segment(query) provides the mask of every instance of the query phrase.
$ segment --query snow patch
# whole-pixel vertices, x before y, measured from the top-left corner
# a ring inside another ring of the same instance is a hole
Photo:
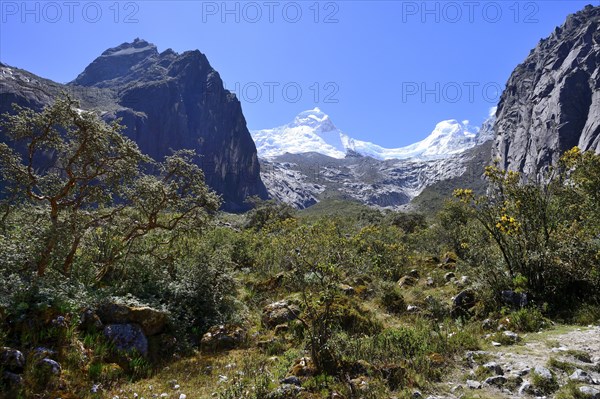
[[[445,158],[464,151],[476,145],[479,128],[470,126],[468,121],[447,120],[438,123],[433,131],[423,140],[405,147],[395,148],[385,148],[370,142],[354,139],[344,133],[335,126],[328,115],[317,108],[299,113],[291,123],[270,129],[257,130],[250,132],[256,144],[259,157],[269,159],[288,153],[296,154],[315,152],[335,158],[342,159],[350,151],[380,160],[399,159],[414,159],[421,160]]]

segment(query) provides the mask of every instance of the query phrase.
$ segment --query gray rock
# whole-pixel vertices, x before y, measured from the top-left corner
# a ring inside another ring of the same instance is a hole
[[[266,399],[283,399],[294,398],[298,396],[302,391],[304,389],[296,385],[288,384],[284,384],[279,387],[273,391],[269,393],[266,397]]]
[[[45,372],[52,375],[59,376],[61,373],[62,369],[60,364],[52,359],[44,358],[37,363],[38,367]]]
[[[57,352],[54,350],[44,347],[36,347],[32,352],[33,356],[38,359],[47,358],[52,358],[56,356]]]
[[[553,376],[550,370],[545,367],[541,366],[536,366],[533,372],[538,376],[543,379],[548,381],[553,379]]]
[[[484,384],[485,385],[498,387],[502,387],[507,382],[507,378],[503,376],[493,376],[485,379]]]
[[[481,389],[482,386],[480,382],[473,380],[467,380],[466,383],[467,387],[474,390],[477,389]]]
[[[488,319],[483,320],[482,323],[482,328],[485,330],[492,330],[494,327],[494,323],[492,319],[486,318]]]
[[[136,324],[140,326],[147,337],[159,334],[165,328],[170,315],[166,312],[146,306],[132,306],[120,303],[108,303],[101,306],[97,311],[98,316],[104,324]]]
[[[594,387],[588,386],[582,386],[580,387],[579,388],[579,392],[587,398],[592,399],[600,399],[600,390]]]
[[[583,383],[592,384],[594,383],[593,378],[585,371],[580,369],[576,369],[568,378],[572,381],[575,381]]]
[[[518,293],[514,291],[510,290],[505,290],[501,292],[501,299],[503,303],[510,306],[514,308],[521,308],[527,306],[528,302],[528,297],[526,293]]]
[[[475,307],[476,301],[474,292],[469,289],[462,291],[454,297],[452,303],[451,316],[455,318],[460,317],[466,317],[470,315],[471,308]]]
[[[519,396],[523,396],[527,394],[534,394],[534,389],[532,385],[529,381],[523,381],[523,382],[519,388],[518,392]]]
[[[22,372],[25,366],[25,358],[21,351],[12,348],[4,347],[0,351],[0,365],[5,370],[18,373]]]
[[[116,349],[120,351],[129,352],[137,351],[137,352],[145,357],[148,353],[148,341],[140,326],[136,324],[109,324],[104,327],[104,335],[114,344]]]
[[[491,372],[492,372],[497,375],[504,375],[504,372],[502,368],[498,363],[494,362],[491,362],[484,364],[482,367]]]
[[[561,153],[577,145],[583,150],[593,150],[600,153],[600,97],[598,93],[600,78],[600,65],[598,59],[597,33],[600,20],[600,8],[588,6],[583,10],[569,16],[564,24],[556,29],[548,38],[541,40],[523,63],[516,67],[509,79],[500,100],[496,114],[497,118],[494,128],[496,136],[492,158],[499,158],[501,170],[521,170],[526,176],[534,177],[545,167],[558,161]]]
[[[301,380],[296,376],[290,376],[286,377],[281,380],[280,381],[281,384],[289,384],[299,386],[301,386]]]
[[[242,327],[235,325],[218,325],[210,328],[203,336],[201,340],[201,349],[214,351],[234,349],[241,346],[246,340],[247,333]]]
[[[476,366],[478,362],[477,362],[476,358],[481,357],[485,357],[489,355],[489,352],[485,351],[477,350],[479,351],[467,351],[465,354],[465,359],[470,367],[472,368]]]
[[[284,300],[271,303],[263,308],[262,316],[261,320],[263,325],[270,328],[273,328],[279,325],[296,319],[300,313],[300,309],[295,305],[291,304],[287,301]]]
[[[17,387],[23,384],[23,378],[21,374],[19,374],[7,371],[3,371],[2,377],[3,381],[7,383],[10,387]]]
[[[514,343],[518,342],[520,339],[519,335],[518,334],[511,331],[505,331],[504,330],[503,335],[508,338]]]

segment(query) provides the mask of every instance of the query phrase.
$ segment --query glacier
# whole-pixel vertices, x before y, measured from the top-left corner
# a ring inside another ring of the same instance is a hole
[[[334,158],[343,159],[350,153],[371,157],[378,160],[405,159],[424,160],[442,159],[462,152],[486,140],[480,136],[480,129],[469,125],[468,121],[448,120],[439,122],[428,136],[424,139],[408,146],[396,148],[386,148],[370,142],[358,140],[350,137],[335,126],[328,115],[318,108],[298,113],[293,122],[274,128],[250,131],[260,158],[271,159],[287,153],[292,154],[298,154],[314,152]]]

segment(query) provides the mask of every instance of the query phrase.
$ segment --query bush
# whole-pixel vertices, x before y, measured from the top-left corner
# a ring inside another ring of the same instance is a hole
[[[537,332],[544,328],[548,325],[548,321],[537,308],[524,308],[513,312],[506,317],[510,320],[509,327],[513,330],[524,332]]]
[[[596,220],[597,210],[600,206],[600,197],[597,192],[600,187],[600,156],[590,152],[582,154],[575,148],[564,155],[559,166],[538,182],[524,182],[519,173],[501,170],[494,166],[487,167],[485,173],[490,185],[487,196],[475,197],[472,190],[456,190],[455,194],[466,207],[469,213],[486,231],[485,235],[492,238],[502,257],[502,272],[512,281],[507,288],[523,289],[540,303],[549,303],[556,310],[572,307],[574,303],[596,298],[600,287],[600,270],[598,266],[600,243],[597,238],[600,233],[600,225]],[[495,273],[485,278],[497,278]]]
[[[381,288],[382,292],[381,296],[380,301],[383,307],[389,312],[398,315],[405,313],[407,306],[404,298],[402,294],[395,283],[384,283]]]

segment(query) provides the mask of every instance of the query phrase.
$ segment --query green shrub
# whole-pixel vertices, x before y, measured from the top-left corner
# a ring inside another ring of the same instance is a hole
[[[540,391],[543,395],[549,395],[555,392],[560,387],[554,375],[549,379],[544,378],[538,374],[534,371],[531,375],[531,381],[533,386]]]
[[[524,332],[537,332],[544,328],[548,325],[548,321],[542,314],[538,308],[532,307],[528,308],[524,308],[511,313],[506,317],[510,320],[509,327],[513,330]]]
[[[382,290],[380,301],[383,307],[389,312],[398,315],[405,313],[407,305],[402,294],[398,288],[396,284],[392,283],[382,284],[381,290]]]

